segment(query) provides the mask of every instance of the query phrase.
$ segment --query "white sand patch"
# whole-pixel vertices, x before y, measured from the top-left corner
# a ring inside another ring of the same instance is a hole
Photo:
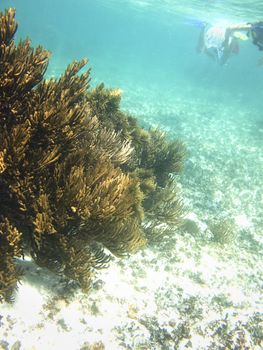
[[[263,330],[262,263],[262,211],[263,207],[261,190],[263,186],[262,167],[258,159],[263,159],[262,143],[254,139],[251,121],[246,118],[246,111],[240,111],[238,120],[231,116],[239,113],[238,107],[209,103],[197,99],[185,100],[174,93],[162,100],[154,93],[141,89],[131,102],[136,101],[132,108],[135,113],[143,116],[148,123],[161,124],[173,135],[179,133],[187,145],[189,154],[181,181],[187,212],[185,216],[187,224],[158,245],[123,260],[115,259],[108,268],[97,272],[97,280],[88,296],[76,289],[75,294],[66,300],[61,294],[61,285],[59,277],[43,269],[37,268],[29,260],[21,263],[26,269],[25,276],[19,288],[13,305],[3,304],[0,309],[0,349],[18,349],[29,350],[132,349],[162,350],[167,349],[228,349],[230,343],[241,349],[244,345],[249,349],[262,349]],[[233,241],[226,244],[219,244],[211,240],[211,225],[216,220],[228,220],[232,223]]]

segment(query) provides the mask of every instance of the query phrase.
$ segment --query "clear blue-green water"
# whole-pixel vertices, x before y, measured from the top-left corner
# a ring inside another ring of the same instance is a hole
[[[37,300],[47,285],[58,285],[59,281],[46,277],[46,273],[32,270],[25,279],[18,295],[17,309],[5,311],[3,322],[6,332],[0,339],[12,344],[19,338],[23,344],[22,349],[53,349],[64,348],[66,338],[70,345],[65,349],[82,349],[81,344],[98,339],[105,343],[105,349],[186,349],[262,349],[263,299],[262,295],[263,209],[263,66],[257,65],[263,54],[248,40],[240,43],[239,55],[230,58],[226,65],[220,66],[204,55],[197,55],[196,48],[202,22],[217,23],[224,21],[231,23],[243,23],[263,20],[263,2],[255,0],[240,1],[232,0],[63,0],[1,0],[0,10],[11,6],[16,8],[19,25],[16,40],[30,38],[33,46],[42,45],[53,53],[46,76],[59,76],[73,59],[89,58],[93,86],[103,81],[107,87],[117,87],[123,90],[122,108],[135,115],[145,126],[158,125],[167,131],[169,136],[182,139],[188,151],[184,170],[178,180],[186,210],[186,225],[178,231],[166,245],[145,252],[121,263],[114,262],[108,272],[99,276],[98,290],[93,291],[87,300],[82,295],[66,307],[61,301],[53,300],[42,309],[41,301],[34,316],[42,326],[31,325],[33,321],[22,312],[28,285],[33,289]],[[230,223],[234,242],[221,246],[211,242],[212,228],[215,222]],[[70,331],[60,328],[61,320],[70,326]],[[50,317],[47,305],[54,307],[55,316]],[[12,333],[9,326],[10,321],[18,327]],[[37,347],[31,337],[31,331],[38,340]],[[46,335],[53,333],[46,346]],[[78,315],[70,322],[70,314]],[[97,318],[91,312],[98,309]]]
[[[256,65],[261,53],[249,42],[241,42],[240,55],[232,58],[225,67],[217,66],[206,57],[197,55],[195,50],[200,29],[200,22],[205,21],[212,23],[224,20],[232,22],[248,22],[260,19],[263,15],[263,6],[261,1],[249,1],[243,2],[227,0],[183,1],[137,0],[79,0],[73,1],[47,0],[43,4],[33,0],[15,1],[3,0],[0,7],[12,6],[17,8],[17,18],[20,24],[18,37],[30,37],[34,45],[42,44],[53,53],[48,73],[61,70],[73,59],[88,57],[92,70],[93,82],[103,81],[108,85],[121,87],[128,95],[133,86],[141,86],[151,90],[154,87],[163,92],[175,89],[182,95],[192,87],[194,96],[203,96],[205,88],[207,95],[212,91],[215,98],[228,97],[232,99],[239,98],[242,104],[255,104],[261,106],[260,93],[263,71]]]

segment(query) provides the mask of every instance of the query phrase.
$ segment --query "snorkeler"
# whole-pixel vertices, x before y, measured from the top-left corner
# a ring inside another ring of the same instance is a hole
[[[202,27],[197,47],[197,52],[203,52],[215,60],[219,64],[223,65],[227,62],[228,58],[234,54],[239,54],[239,45],[238,40],[247,40],[251,36],[253,44],[257,46],[259,50],[263,50],[263,22],[258,22],[256,23],[249,23],[225,26],[208,26],[207,24]]]
[[[224,65],[232,54],[238,54],[239,50],[238,41],[234,35],[234,31],[230,30],[229,31],[229,27],[225,27],[221,25],[215,26],[211,26],[205,25],[201,30],[198,43],[197,50],[199,53],[203,52],[214,60],[221,65]]]

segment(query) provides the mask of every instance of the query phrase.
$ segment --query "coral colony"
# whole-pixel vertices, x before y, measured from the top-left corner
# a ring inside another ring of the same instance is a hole
[[[155,228],[162,222],[172,225],[178,224],[182,210],[173,175],[180,171],[184,156],[184,146],[178,141],[168,141],[163,133],[158,129],[143,130],[135,119],[120,110],[121,92],[117,89],[106,89],[103,84],[93,89],[89,88],[90,70],[80,73],[87,60],[71,63],[60,78],[44,80],[43,76],[48,66],[49,54],[43,47],[32,48],[28,40],[15,43],[14,38],[17,28],[14,10],[10,8],[0,15],[0,204],[0,301],[11,301],[23,272],[16,260],[29,253],[36,263],[77,282],[84,291],[89,290],[94,270],[103,266],[109,259],[109,252],[117,256],[136,251],[161,235],[164,231]]]

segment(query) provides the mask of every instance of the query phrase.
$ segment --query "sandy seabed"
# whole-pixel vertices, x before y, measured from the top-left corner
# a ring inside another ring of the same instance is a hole
[[[263,175],[263,121],[255,108],[241,109],[238,99],[230,105],[196,98],[180,98],[176,92],[171,91],[169,96],[157,100],[155,91],[150,92],[143,89],[133,90],[133,94],[126,98],[124,92],[124,108],[140,118],[145,126],[160,125],[173,137],[179,137],[186,143],[188,153],[184,171],[178,180],[185,206],[185,221],[179,229],[171,230],[157,246],[150,247],[134,255],[121,260],[113,258],[107,269],[98,271],[90,294],[86,295],[72,286],[66,286],[63,279],[37,266],[28,259],[20,262],[26,272],[12,305],[4,304],[0,305],[0,349],[17,350],[101,350],[134,349],[138,350],[199,349],[263,349],[263,238],[262,234],[263,220]]]

